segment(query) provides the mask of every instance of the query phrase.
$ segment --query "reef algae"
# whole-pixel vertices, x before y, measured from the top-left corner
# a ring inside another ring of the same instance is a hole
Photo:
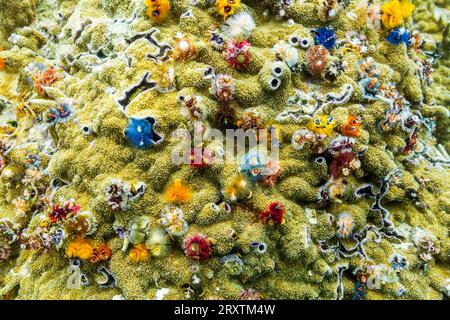
[[[327,1],[131,0],[40,0],[36,1],[0,1],[0,139],[0,297],[4,299],[432,299],[448,299],[450,293],[449,190],[448,122],[449,114],[448,4],[444,1]],[[231,150],[216,140],[190,141],[189,136],[211,134],[212,130],[255,130],[248,139],[263,142],[266,134],[279,154],[253,150],[239,154],[241,161],[214,161]],[[174,151],[181,146],[182,162],[174,161]]]

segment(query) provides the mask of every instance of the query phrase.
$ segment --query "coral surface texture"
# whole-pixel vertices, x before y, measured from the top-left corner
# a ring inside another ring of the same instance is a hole
[[[449,122],[450,90],[450,2],[446,0],[0,0],[0,299],[202,300],[282,300],[444,300],[450,297],[450,155]]]

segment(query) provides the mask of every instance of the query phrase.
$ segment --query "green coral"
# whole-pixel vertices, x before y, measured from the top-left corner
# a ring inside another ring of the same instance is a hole
[[[21,215],[19,200],[29,186],[24,182],[30,169],[30,156],[38,155],[44,178],[33,182],[37,190],[52,184],[50,201],[74,199],[83,211],[89,211],[98,223],[96,231],[87,237],[96,244],[108,244],[112,256],[103,264],[115,277],[115,288],[102,289],[99,283],[99,265],[82,260],[80,269],[91,281],[78,291],[67,287],[69,260],[65,255],[65,245],[57,250],[11,248],[8,260],[0,262],[0,297],[23,299],[109,299],[121,297],[128,299],[236,299],[254,290],[263,298],[290,299],[352,299],[358,269],[369,273],[367,265],[380,265],[381,289],[367,291],[367,299],[440,299],[447,295],[444,281],[449,277],[450,245],[448,238],[448,167],[435,168],[431,162],[445,155],[438,143],[448,144],[448,28],[440,18],[429,19],[431,9],[444,4],[419,4],[414,17],[420,30],[430,34],[441,47],[426,41],[424,50],[442,50],[443,56],[436,61],[434,82],[430,85],[417,73],[423,57],[405,45],[395,46],[386,41],[387,30],[377,30],[367,25],[365,10],[352,2],[331,19],[323,16],[325,4],[320,1],[295,2],[280,13],[274,1],[244,1],[237,12],[250,12],[257,26],[247,40],[252,44],[250,64],[245,70],[232,70],[221,53],[210,46],[208,30],[220,30],[223,21],[209,1],[200,1],[193,7],[188,0],[172,1],[169,18],[161,23],[153,22],[147,15],[143,1],[89,0],[0,2],[0,45],[6,49],[0,53],[5,62],[0,81],[14,75],[16,80],[0,86],[1,125],[13,120],[19,125],[14,134],[0,135],[16,142],[16,146],[4,155],[7,162],[0,175],[0,218],[12,219],[19,229],[31,233],[43,226],[50,206],[36,202]],[[224,105],[210,92],[211,80],[204,73],[210,65],[216,74],[230,74],[234,81],[233,118],[241,117],[249,109],[257,110],[264,125],[276,125],[281,129],[280,174],[274,185],[249,184],[248,199],[226,204],[225,190],[240,172],[236,163],[213,164],[205,169],[173,164],[171,151],[178,145],[172,134],[176,129],[192,126],[180,112],[180,97],[199,96],[206,121],[224,130]],[[354,138],[354,149],[360,161],[345,177],[334,178],[329,168],[334,156],[309,144],[299,151],[291,145],[292,134],[308,124],[309,117],[279,123],[274,119],[288,108],[287,101],[299,90],[315,94],[315,100],[342,93],[349,84],[353,91],[346,101],[326,105],[320,113],[332,116],[336,124],[332,135],[323,138],[323,146],[334,143],[351,115],[362,117],[360,135]],[[416,113],[436,124],[437,142],[432,131],[422,127],[418,138],[436,153],[428,158],[420,158],[422,143],[409,154],[404,154],[412,133],[400,125],[384,133],[379,125],[391,107],[389,100],[366,100],[359,85],[358,62],[371,55],[380,69],[379,80],[384,84],[392,83]],[[370,44],[366,52],[339,47],[330,52],[326,67],[341,62],[343,69],[334,81],[310,77],[305,67],[309,48],[296,47],[299,65],[291,69],[270,49],[281,40],[288,42],[292,35],[315,42],[310,30],[328,25],[334,26],[338,40],[345,40],[349,31],[363,32]],[[164,75],[147,55],[156,53],[156,47],[145,39],[131,40],[138,32],[147,32],[158,27],[157,41],[175,46],[177,32],[188,36],[197,49],[192,58],[168,63],[173,70],[173,90],[148,90],[135,95],[124,111],[117,101],[149,71],[151,81]],[[164,192],[178,179],[192,188],[192,200],[175,204],[182,210],[188,228],[182,236],[171,236],[159,243],[148,239],[162,230],[161,214],[169,204]],[[135,148],[123,134],[130,116],[150,116],[158,120],[154,129],[165,139],[162,143],[145,150]],[[45,95],[37,95],[25,69],[31,63],[61,66],[62,78],[45,87]],[[113,211],[107,192],[114,178],[128,184],[133,188],[143,182],[146,190],[122,209]],[[201,234],[209,240],[213,252],[207,261],[196,261],[184,255],[185,234]],[[75,112],[70,119],[49,127],[41,126],[43,114],[59,106],[59,102],[70,102]],[[131,248],[149,241],[165,250],[159,255],[151,252],[148,261],[134,263],[130,257]],[[259,217],[274,201],[284,204],[284,224],[263,223]],[[234,253],[243,261],[243,272],[238,275],[230,275],[221,263],[221,257]],[[390,278],[391,256],[401,252],[410,265],[394,281]],[[406,248],[386,235],[393,230],[381,228],[389,222],[407,240]],[[25,100],[30,113],[22,118],[13,111]],[[372,185],[372,195],[357,195],[356,190],[368,184]],[[341,229],[348,226],[365,241],[346,235]],[[390,215],[372,209],[377,198]],[[437,248],[429,258],[421,241]],[[379,194],[386,180],[390,183],[385,194]],[[266,252],[259,252],[254,243],[265,246]],[[343,297],[337,290],[339,283],[344,287]],[[191,18],[179,18],[190,9]],[[347,267],[341,280],[338,269]],[[36,131],[48,132],[48,137],[39,136]],[[52,16],[53,11],[60,13],[60,21]],[[405,287],[405,294],[398,296],[400,287]]]

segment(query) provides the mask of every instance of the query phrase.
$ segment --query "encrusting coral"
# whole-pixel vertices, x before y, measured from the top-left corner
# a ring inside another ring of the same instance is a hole
[[[44,0],[0,1],[0,110],[0,299],[448,299],[450,294],[449,181],[449,50],[448,2],[442,1],[377,0],[373,1],[183,0]],[[214,161],[230,151],[213,139],[198,141],[189,137],[213,135],[213,128],[224,134],[229,130],[253,130],[248,138],[258,142],[268,141],[280,151],[245,150],[236,161]]]

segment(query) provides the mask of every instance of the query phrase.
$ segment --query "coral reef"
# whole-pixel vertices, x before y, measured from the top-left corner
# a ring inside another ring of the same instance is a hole
[[[0,299],[446,299],[450,296],[449,185],[449,67],[449,3],[443,0],[305,1],[254,0],[57,0],[0,1],[0,208]],[[248,141],[268,141],[280,151],[244,150],[237,161],[215,161],[233,151],[213,138],[217,131],[224,135],[230,130],[249,130]],[[196,134],[208,138],[197,142]]]

